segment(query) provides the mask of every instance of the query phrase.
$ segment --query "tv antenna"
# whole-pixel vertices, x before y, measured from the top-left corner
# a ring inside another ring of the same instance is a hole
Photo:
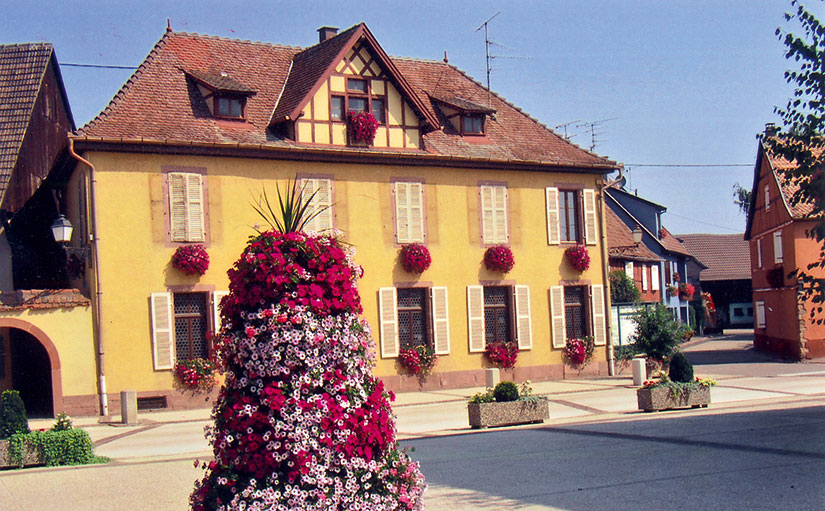
[[[602,135],[606,132],[602,129],[607,122],[618,119],[618,117],[613,118],[608,118],[595,121],[583,122],[575,125],[574,127],[583,127],[590,132],[591,140],[591,144],[589,150],[593,153],[598,142],[604,142],[596,138],[600,135]]]
[[[490,51],[490,47],[493,43],[489,40],[488,33],[488,28],[489,22],[498,16],[502,11],[497,11],[496,13],[481,24],[475,31],[477,32],[484,28],[485,44],[486,72],[487,87],[488,93],[490,90],[490,77],[491,71],[490,58],[491,60]]]
[[[575,134],[568,135],[568,127],[577,123],[582,122],[579,120],[576,120],[564,123],[555,126],[554,129],[555,130],[563,129],[564,133],[563,138],[570,140],[577,135]]]

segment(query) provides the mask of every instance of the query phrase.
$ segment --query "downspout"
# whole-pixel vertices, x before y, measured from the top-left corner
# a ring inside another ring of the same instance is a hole
[[[600,230],[602,265],[603,279],[604,284],[606,305],[605,310],[605,326],[607,351],[608,373],[611,376],[615,376],[615,362],[611,328],[611,312],[612,302],[610,296],[609,273],[609,264],[606,227],[606,217],[605,210],[606,206],[605,195],[605,190],[617,184],[623,178],[623,167],[621,164],[618,168],[619,174],[617,178],[611,181],[607,182],[599,188],[600,193],[599,208],[600,221],[602,227]]]
[[[96,174],[94,165],[77,154],[74,149],[73,139],[69,133],[69,152],[77,161],[89,166],[89,195],[91,224],[90,229],[92,245],[94,278],[93,313],[97,344],[97,356],[99,391],[100,411],[102,416],[108,416],[108,404],[104,365],[104,346],[103,323],[101,319],[102,287],[100,281],[100,269],[99,242],[97,224]]]

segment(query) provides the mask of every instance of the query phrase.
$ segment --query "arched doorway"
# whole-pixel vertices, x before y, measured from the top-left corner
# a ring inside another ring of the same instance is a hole
[[[4,367],[0,374],[0,387],[18,390],[25,405],[28,417],[54,417],[56,413],[62,409],[62,391],[60,361],[55,346],[42,330],[31,324],[21,320],[0,317],[0,340],[3,344],[1,353]]]

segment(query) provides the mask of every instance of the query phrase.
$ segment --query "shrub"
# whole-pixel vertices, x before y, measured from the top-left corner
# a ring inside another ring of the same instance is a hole
[[[28,421],[24,404],[17,390],[4,390],[0,396],[0,439],[8,438],[17,433],[29,433]]]
[[[71,417],[62,412],[57,415],[55,424],[52,428],[52,431],[65,431],[73,429],[73,425]]]
[[[10,441],[10,454],[13,461],[22,467],[24,462],[24,448],[31,450],[36,450],[42,453],[44,463],[48,466],[73,465],[88,464],[96,461],[93,444],[87,432],[81,429],[71,429],[58,431],[36,431],[28,433],[18,433],[11,436]]]
[[[670,312],[661,304],[656,304],[655,307],[644,309],[634,319],[637,329],[636,333],[633,339],[640,352],[645,353],[647,357],[656,360],[663,360],[668,358],[682,339],[681,332],[681,325],[673,319]]]
[[[496,385],[493,393],[496,402],[506,402],[519,400],[519,391],[518,387],[514,382],[508,381],[503,381]]]
[[[641,297],[640,291],[631,278],[622,270],[615,270],[609,274],[609,278],[611,295],[611,301],[614,303],[635,303],[640,301]]]
[[[672,357],[670,362],[669,375],[670,380],[681,383],[694,382],[694,372],[692,364],[682,352],[677,351]]]
[[[638,349],[635,344],[630,344],[628,345],[614,346],[614,359],[620,361],[628,361],[635,357],[636,354],[638,354]]]

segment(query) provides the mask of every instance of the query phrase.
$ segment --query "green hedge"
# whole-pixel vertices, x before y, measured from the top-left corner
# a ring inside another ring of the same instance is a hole
[[[28,433],[20,433],[10,436],[10,454],[12,461],[22,467],[24,462],[24,445],[31,450],[36,450],[42,453],[43,461],[47,466],[70,465],[77,465],[93,463],[97,461],[94,452],[93,444],[87,432],[81,429],[72,429],[60,431],[35,431]]]

